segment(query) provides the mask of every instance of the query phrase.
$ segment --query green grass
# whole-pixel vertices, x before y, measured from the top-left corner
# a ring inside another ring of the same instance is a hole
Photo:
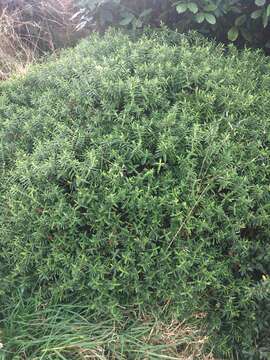
[[[16,308],[12,310],[7,318],[0,323],[3,330],[0,336],[3,347],[0,353],[0,360],[17,359],[37,360],[104,359],[178,359],[193,355],[198,359],[203,357],[203,348],[207,339],[202,332],[193,327],[188,326],[183,322],[173,321],[165,323],[151,316],[140,315],[140,319],[127,318],[125,322],[103,321],[97,323],[89,317],[86,310],[74,305],[56,306],[37,310],[36,305],[20,302]]]

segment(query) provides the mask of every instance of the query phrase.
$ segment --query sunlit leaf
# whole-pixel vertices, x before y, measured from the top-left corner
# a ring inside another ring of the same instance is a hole
[[[188,4],[188,8],[191,12],[195,14],[196,13],[198,12],[198,7],[196,3],[192,2]]]
[[[216,23],[216,17],[213,15],[209,13],[205,13],[204,15],[205,19],[208,23],[212,24],[212,25]]]
[[[262,10],[260,9],[255,11],[254,10],[251,14],[251,18],[253,19],[256,19],[260,17],[262,14]]]
[[[204,13],[203,13],[199,12],[201,13],[196,14],[195,19],[197,23],[202,23],[204,21],[205,17],[204,18]]]
[[[186,12],[188,7],[186,3],[180,3],[182,4],[178,4],[176,7],[176,11],[180,14]]]
[[[266,10],[263,14],[263,27],[266,28],[268,24],[268,21],[269,19],[267,15],[267,11]]]
[[[255,0],[255,4],[258,6],[264,6],[266,2],[266,0]]]
[[[270,15],[270,3],[267,7],[266,13],[269,18]]]
[[[228,31],[228,38],[230,41],[234,41],[238,38],[239,32],[238,28],[234,26]]]

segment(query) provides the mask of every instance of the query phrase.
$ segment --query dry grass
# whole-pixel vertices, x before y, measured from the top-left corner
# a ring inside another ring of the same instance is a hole
[[[141,316],[134,324],[127,319],[127,323],[116,323],[112,320],[96,323],[73,311],[73,306],[66,305],[60,307],[28,313],[28,308],[18,308],[2,324],[4,332],[0,336],[0,347],[2,343],[2,353],[0,349],[0,359],[10,359],[10,353],[17,359],[26,360],[48,359],[61,360],[92,360],[96,359],[103,360],[151,360],[155,359],[178,360],[217,360],[211,353],[205,354],[205,346],[209,341],[203,330],[176,319],[164,322],[155,318],[151,315]]]
[[[194,327],[189,326],[184,322],[180,322],[176,320],[173,320],[169,323],[156,322],[148,335],[144,340],[147,344],[160,347],[161,351],[160,355],[167,359],[190,360],[196,359],[207,360],[214,360],[212,354],[204,355],[204,348],[208,338],[202,334],[202,332]],[[150,356],[144,359],[151,359],[151,353]],[[164,345],[164,350],[161,349]]]
[[[40,56],[47,52],[51,52],[58,48],[72,44],[80,35],[75,30],[76,24],[71,19],[74,9],[73,0],[51,0],[31,2],[25,0],[20,5],[12,8],[7,6],[2,6],[0,1],[0,79],[4,80],[14,73],[23,73],[27,71],[28,66],[40,58]]]
[[[25,43],[20,35],[20,28],[29,25],[21,22],[20,19],[19,12],[15,10],[12,14],[8,12],[6,8],[4,8],[0,16],[0,79],[3,80],[7,78],[12,72],[20,73],[24,72],[29,64],[33,63],[35,59],[35,55],[36,51],[35,47],[31,48]]]
[[[180,322],[174,319],[170,323],[166,323],[158,321],[154,322],[148,318],[135,328],[135,332],[138,331],[138,335],[133,333],[134,329],[129,333],[122,334],[115,329],[110,329],[112,330],[103,336],[107,339],[102,345],[102,342],[91,349],[84,348],[83,346],[75,345],[67,346],[65,350],[75,358],[79,360],[91,360],[96,359],[103,360],[138,359],[145,360],[156,359],[179,360],[218,360],[210,353],[206,355],[204,351],[205,346],[208,340],[207,336],[203,335],[202,331],[188,325],[184,322]],[[141,330],[144,334],[140,334]]]

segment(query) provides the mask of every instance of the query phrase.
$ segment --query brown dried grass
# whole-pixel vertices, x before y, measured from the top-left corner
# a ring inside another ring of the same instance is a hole
[[[41,0],[33,1],[25,0],[20,2],[15,6],[2,6],[0,0],[0,79],[4,80],[14,73],[19,74],[26,72],[29,65],[33,63],[42,56],[45,52],[52,52],[59,48],[71,45],[82,35],[75,31],[76,23],[70,19],[74,11],[73,0]]]
[[[164,350],[160,352],[161,358],[184,360],[214,360],[213,354],[204,355],[204,348],[208,340],[207,336],[203,335],[202,331],[194,327],[188,325],[184,322],[180,322],[176,320],[172,320],[170,323],[156,322],[152,328],[148,337],[144,339],[146,343],[155,346],[164,346]],[[146,357],[144,358],[149,360],[152,356]]]
[[[142,328],[145,328],[144,335],[131,339],[128,335],[126,340],[120,339],[119,334],[115,331],[106,342],[106,345],[99,344],[94,349],[85,349],[79,346],[74,346],[72,349],[76,358],[83,360],[90,360],[98,359],[102,360],[135,359],[148,360],[152,359],[183,360],[217,360],[212,353],[205,354],[205,346],[208,340],[207,336],[203,335],[202,331],[194,327],[188,325],[184,322],[173,320],[169,323],[158,321],[153,322],[150,318],[142,319]],[[113,346],[108,347],[108,343]]]
[[[24,72],[29,64],[32,63],[35,58],[35,48],[30,49],[25,43],[19,34],[19,29],[23,26],[27,26],[27,24],[23,24],[19,21],[17,12],[9,13],[6,8],[3,8],[0,17],[0,79],[3,80],[7,78],[10,74],[14,72],[19,73]]]

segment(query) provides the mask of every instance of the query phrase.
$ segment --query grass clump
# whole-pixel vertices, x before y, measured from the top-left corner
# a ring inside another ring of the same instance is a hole
[[[27,359],[31,360],[42,359],[67,360],[74,359],[78,360],[99,359],[103,360],[112,359],[181,359],[185,360],[195,358],[209,360],[214,360],[210,353],[207,357],[203,355],[203,347],[207,339],[203,334],[194,327],[187,326],[184,322],[172,320],[165,323],[152,316],[145,317],[142,313],[140,318],[132,322],[128,318],[120,323],[112,319],[96,322],[84,308],[72,305],[50,306],[42,309],[32,302],[25,303],[21,300],[4,321],[5,333],[5,340],[1,359]]]
[[[61,58],[42,66],[37,66],[24,78],[3,83],[0,87],[0,137],[1,141],[0,206],[0,266],[1,284],[0,311],[3,319],[10,319],[10,311],[20,302],[34,301],[38,310],[72,303],[87,310],[87,315],[96,322],[106,319],[123,322],[128,312],[133,317],[153,311],[161,318],[189,319],[208,326],[209,344],[218,356],[226,358],[264,358],[269,355],[269,278],[270,270],[269,219],[270,208],[269,175],[270,91],[269,60],[258,52],[246,51],[238,52],[232,47],[226,50],[193,34],[185,36],[164,30],[147,33],[135,39],[119,32],[109,32],[103,37],[94,35],[74,49],[64,52]],[[5,320],[4,331],[9,328]],[[13,351],[19,349],[14,342]]]

